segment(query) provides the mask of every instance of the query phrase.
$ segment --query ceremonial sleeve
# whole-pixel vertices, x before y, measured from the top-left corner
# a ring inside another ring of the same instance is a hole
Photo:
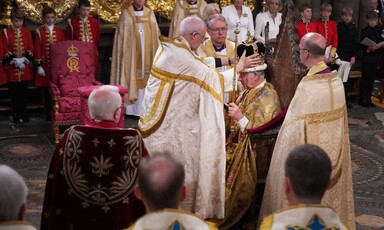
[[[244,131],[249,121],[247,117],[244,115],[237,123],[242,133],[243,132],[244,134]]]
[[[248,26],[247,30],[248,30],[251,36],[254,36],[254,23],[252,15],[252,13],[249,7],[245,7],[245,11],[247,12],[245,12],[248,16],[247,15],[248,21]]]
[[[233,85],[234,69],[232,68],[230,69],[219,73],[223,75],[224,81],[224,92],[229,92],[233,91]],[[235,90],[237,90],[237,83],[236,86]],[[238,78],[237,75],[236,78]]]
[[[262,16],[261,13],[257,14],[255,21],[255,28],[254,35],[255,39],[263,42],[264,44],[265,40],[261,35],[261,34],[265,33],[261,30],[263,30],[264,22],[262,21],[264,21]]]
[[[35,50],[34,51],[35,61],[35,65],[37,66],[41,66],[42,64],[42,59],[41,42],[41,37],[40,30],[41,29],[37,28],[34,40],[34,46]]]
[[[215,69],[216,67],[216,62],[214,57],[205,57],[204,59],[204,63],[210,67],[211,68]]]
[[[65,30],[65,39],[68,40],[74,40],[74,29],[72,24],[72,20],[70,19],[66,20],[68,21],[68,24]]]
[[[332,25],[331,29],[333,30],[333,39],[332,43],[331,56],[334,57],[335,57],[337,49],[338,43],[338,35],[337,26],[336,22],[333,22]]]
[[[94,31],[91,33],[94,33],[94,36],[95,44],[98,45],[100,41],[100,29],[99,22],[96,20],[98,19],[92,18],[94,22]]]
[[[3,35],[0,31],[0,65],[2,65],[3,58],[4,54],[4,50],[6,49],[3,48],[4,46],[3,40],[4,41]]]
[[[23,55],[28,61],[32,63],[34,55],[33,56],[34,51],[34,47],[31,32],[27,29],[25,28],[26,41],[25,43],[26,47],[25,52]]]

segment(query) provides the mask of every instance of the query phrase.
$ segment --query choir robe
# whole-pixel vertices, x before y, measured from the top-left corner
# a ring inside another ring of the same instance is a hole
[[[66,40],[78,40],[88,42],[90,42],[94,44],[94,53],[95,73],[99,72],[98,71],[99,66],[98,63],[98,52],[97,50],[100,39],[100,32],[99,23],[97,19],[91,17],[87,17],[86,22],[86,28],[84,28],[84,25],[80,16],[77,16],[71,19],[68,19],[68,25],[65,30],[65,36]]]
[[[39,76],[36,72],[35,85],[38,86],[48,86],[51,79],[51,72],[50,59],[51,59],[50,55],[50,51],[51,45],[65,40],[64,34],[62,30],[58,27],[54,26],[52,32],[51,36],[49,30],[44,26],[39,27],[41,28],[36,29],[36,34],[34,43],[35,45],[35,62],[37,66],[42,66],[45,72],[45,77]]]
[[[18,38],[16,30],[11,27],[4,29],[3,39],[4,53],[5,58],[13,57],[15,58],[19,58],[23,57],[27,58],[30,64],[24,62],[25,66],[25,70],[21,70],[14,65],[8,63],[7,72],[9,82],[15,82],[28,81],[33,79],[32,66],[32,61],[34,49],[31,33],[27,28],[20,28],[20,35]]]

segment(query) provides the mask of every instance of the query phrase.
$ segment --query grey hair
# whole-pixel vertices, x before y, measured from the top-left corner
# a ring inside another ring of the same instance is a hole
[[[215,14],[210,16],[209,16],[206,22],[207,28],[212,28],[212,22],[215,18],[216,19],[223,22],[227,25],[228,25],[227,21],[224,16],[223,16],[220,14]]]
[[[97,121],[108,120],[113,120],[115,112],[122,104],[122,100],[119,91],[118,87],[110,85],[103,85],[98,88],[94,89],[91,93],[88,100],[88,105],[90,114],[93,119]]]
[[[189,35],[194,32],[197,32],[205,28],[206,27],[204,22],[202,19],[195,15],[191,15],[193,16],[189,16],[183,19],[180,24],[180,35],[185,36]]]
[[[215,10],[219,12],[220,13],[221,11],[219,5],[216,3],[211,3],[207,4],[203,11],[202,16],[203,17],[201,17],[203,21],[204,21],[208,20],[209,16],[214,15],[213,12]]]
[[[27,196],[28,190],[27,186],[24,180],[20,175],[20,174],[10,167],[2,164],[0,167],[0,222],[7,221],[13,221],[18,220],[19,214],[20,209],[22,205],[26,203]]]

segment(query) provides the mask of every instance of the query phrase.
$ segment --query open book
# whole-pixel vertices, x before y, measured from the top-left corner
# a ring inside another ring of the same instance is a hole
[[[378,44],[373,41],[372,40],[368,38],[364,38],[360,43],[363,45],[368,46],[368,47],[372,46],[374,50],[378,49],[382,47],[384,47],[384,41],[383,41],[379,43]]]

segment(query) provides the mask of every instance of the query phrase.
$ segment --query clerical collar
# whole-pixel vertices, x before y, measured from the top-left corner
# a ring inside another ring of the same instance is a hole
[[[143,7],[144,9],[143,5],[140,9],[138,8],[134,5],[133,4],[134,11],[143,11]]]
[[[216,47],[214,44],[213,46],[215,50],[215,52],[220,52],[226,48],[225,44],[224,44],[220,47]]]
[[[311,21],[303,18],[301,18],[301,19],[301,20],[303,23],[307,24]]]
[[[328,22],[330,20],[328,19],[321,18],[321,21],[326,22]]]

